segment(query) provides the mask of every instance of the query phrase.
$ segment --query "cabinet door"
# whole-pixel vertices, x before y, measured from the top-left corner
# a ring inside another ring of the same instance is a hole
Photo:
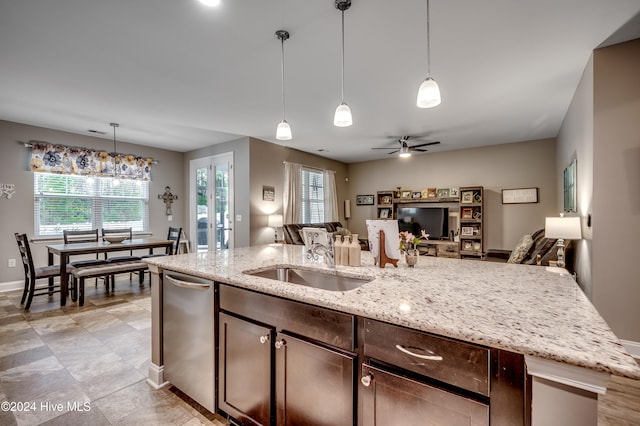
[[[461,425],[472,426],[487,426],[489,422],[489,406],[476,401],[385,371],[363,363],[361,393],[363,425],[368,426],[414,425],[445,426]]]
[[[276,360],[276,389],[277,425],[353,425],[355,421],[355,412],[354,373],[355,357],[298,339],[284,333],[279,333],[276,338],[275,346]]]
[[[220,312],[219,331],[219,408],[246,425],[269,425],[271,414],[271,396],[272,344],[273,330]]]

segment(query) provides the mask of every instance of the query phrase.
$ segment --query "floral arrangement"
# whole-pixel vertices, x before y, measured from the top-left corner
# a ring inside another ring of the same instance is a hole
[[[417,246],[422,239],[427,240],[429,239],[429,235],[424,230],[420,230],[421,234],[420,236],[414,236],[411,232],[407,231],[403,231],[399,233],[400,239],[400,251],[406,251],[410,249],[417,249]]]

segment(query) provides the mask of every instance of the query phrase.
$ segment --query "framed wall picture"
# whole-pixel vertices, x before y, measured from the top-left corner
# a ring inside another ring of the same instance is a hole
[[[576,202],[577,168],[577,163],[575,158],[570,164],[564,171],[563,176],[563,208],[565,212],[576,212]]]
[[[502,204],[513,204],[534,203],[538,203],[538,188],[534,187],[535,188],[526,188],[504,189],[502,191]]]
[[[265,201],[275,201],[275,189],[273,186],[269,186],[263,185],[262,188],[262,199]]]
[[[356,198],[356,205],[373,205],[374,203],[374,195],[357,195]]]

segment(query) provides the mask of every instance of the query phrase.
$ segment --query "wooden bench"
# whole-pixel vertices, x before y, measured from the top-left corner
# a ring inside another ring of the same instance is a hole
[[[79,295],[78,299],[79,306],[83,306],[84,302],[84,279],[110,275],[118,273],[122,273],[140,271],[148,269],[148,265],[146,262],[138,261],[128,261],[126,262],[116,262],[103,264],[95,266],[81,267],[76,267],[71,272],[75,280],[76,278],[79,282]],[[114,289],[115,282],[111,279],[111,288]],[[107,293],[109,290],[109,283],[107,283]]]

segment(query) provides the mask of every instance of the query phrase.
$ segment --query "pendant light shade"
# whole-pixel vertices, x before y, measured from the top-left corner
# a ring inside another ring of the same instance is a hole
[[[351,5],[351,0],[335,0],[335,7],[341,11],[341,20],[342,28],[341,26],[342,40],[342,67],[341,88],[341,102],[336,109],[334,116],[334,125],[338,127],[345,127],[350,126],[353,124],[351,111],[344,99],[344,26],[344,11],[349,9]]]
[[[292,135],[291,128],[289,124],[286,120],[282,120],[277,126],[276,137],[279,140],[288,140],[292,139]]]
[[[285,30],[278,30],[275,34],[281,42],[281,72],[282,100],[282,112],[283,118],[279,123],[277,127],[276,134],[276,139],[281,140],[288,140],[292,139],[292,133],[291,128],[289,124],[285,118],[285,73],[284,50],[284,41],[290,38],[290,34]]]
[[[352,125],[352,116],[350,108],[345,102],[342,102],[336,109],[334,117],[334,125],[338,127],[347,127]]]
[[[200,0],[198,1],[204,5],[212,7],[218,6],[221,2],[221,0]]]
[[[441,103],[441,99],[439,87],[436,81],[431,78],[432,77],[427,77],[420,86],[417,97],[417,106],[421,108],[429,108],[437,106]]]
[[[419,89],[416,103],[419,108],[429,108],[437,106],[441,103],[441,97],[439,87],[436,81],[431,78],[430,73],[430,30],[429,7],[429,0],[427,0],[427,77],[422,83]]]

